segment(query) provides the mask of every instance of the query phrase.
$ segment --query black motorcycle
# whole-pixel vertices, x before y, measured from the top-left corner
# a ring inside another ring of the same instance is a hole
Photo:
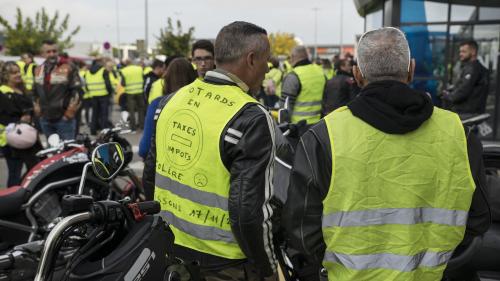
[[[62,201],[63,217],[52,230],[44,241],[37,241],[18,246],[4,255],[0,256],[0,280],[151,280],[168,280],[174,271],[168,269],[172,263],[168,255],[173,247],[173,234],[161,217],[151,215],[160,212],[159,202],[144,202],[134,203],[129,200],[113,201],[109,200],[96,202],[92,197],[83,194],[91,166],[94,175],[105,181],[111,180],[119,173],[124,163],[123,153],[118,143],[108,143],[97,147],[93,152],[92,161],[84,166],[77,195],[65,195]]]

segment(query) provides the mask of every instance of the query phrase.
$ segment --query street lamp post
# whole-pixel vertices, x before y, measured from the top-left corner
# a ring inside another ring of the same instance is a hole
[[[314,7],[313,9],[315,17],[314,34],[315,47],[314,50],[314,58],[315,60],[318,56],[317,52],[318,52],[317,35],[317,13],[319,9],[320,8]]]
[[[148,49],[148,0],[145,0],[145,57],[147,57]]]
[[[340,0],[340,22],[339,26],[340,30],[339,35],[340,33],[340,41],[339,39],[340,47],[340,55],[342,54],[343,42],[343,0]]]

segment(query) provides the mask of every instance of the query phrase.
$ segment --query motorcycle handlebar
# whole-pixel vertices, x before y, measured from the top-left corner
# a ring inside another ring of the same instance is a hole
[[[161,206],[159,202],[155,201],[146,201],[144,202],[140,202],[136,203],[140,211],[143,213],[151,215],[159,213],[161,210]]]
[[[0,270],[5,270],[9,268],[13,265],[13,259],[10,254],[9,256],[8,254],[6,255],[0,255]]]

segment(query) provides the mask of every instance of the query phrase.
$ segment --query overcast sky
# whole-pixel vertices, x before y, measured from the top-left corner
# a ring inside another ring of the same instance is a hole
[[[313,8],[318,8],[317,15],[317,43],[322,44],[338,44],[340,40],[340,6],[343,1],[343,43],[354,43],[355,35],[363,32],[363,20],[356,11],[352,0],[307,0],[302,1],[294,0],[148,0],[149,10],[149,36],[150,44],[155,42],[160,29],[166,25],[167,17],[180,20],[185,30],[191,26],[195,27],[195,38],[214,38],[221,27],[235,20],[245,20],[262,26],[269,32],[292,32],[306,44],[315,44],[315,13]],[[54,13],[57,9],[62,14],[70,13],[70,27],[80,25],[81,29],[74,41],[99,42],[109,41],[113,44],[117,42],[117,6],[118,8],[120,42],[134,42],[145,37],[145,0],[2,0],[0,14],[12,22],[14,18],[16,7],[20,7],[25,15],[34,16],[35,12],[43,7],[50,13]]]

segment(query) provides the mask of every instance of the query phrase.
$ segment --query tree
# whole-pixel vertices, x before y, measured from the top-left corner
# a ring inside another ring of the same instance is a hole
[[[176,31],[174,28],[170,16],[167,20],[167,27],[160,29],[160,36],[156,38],[158,39],[158,48],[160,53],[168,56],[175,55],[188,55],[190,50],[190,45],[193,40],[194,27],[190,27],[186,33],[183,32],[181,22],[177,19],[176,26]]]
[[[68,30],[69,14],[66,15],[60,23],[59,20],[59,13],[57,10],[53,16],[48,15],[44,7],[37,12],[34,19],[27,17],[23,17],[21,10],[17,8],[15,24],[11,25],[4,17],[0,16],[0,25],[4,27],[5,41],[5,45],[10,55],[19,55],[27,52],[35,54],[39,52],[43,40],[49,39],[57,42],[60,52],[73,46],[71,41],[73,36],[79,32],[80,28],[79,25],[64,38],[63,37]]]
[[[286,56],[290,55],[291,50],[292,50],[297,44],[294,38],[294,34],[290,33],[282,32],[276,32],[278,33],[273,33],[269,34],[269,39],[271,47],[271,52],[273,56],[286,55]]]

